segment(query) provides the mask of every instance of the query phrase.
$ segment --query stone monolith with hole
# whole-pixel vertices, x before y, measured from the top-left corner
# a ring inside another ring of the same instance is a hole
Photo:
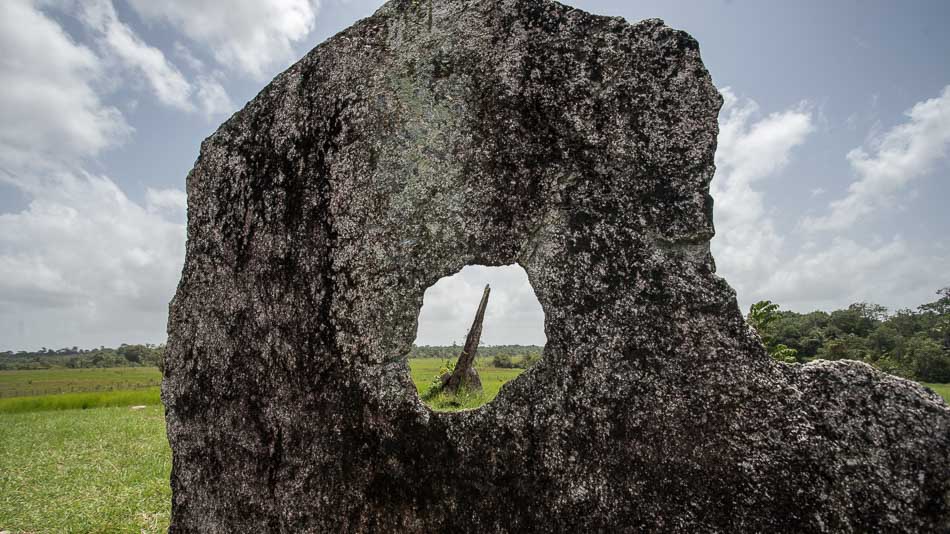
[[[547,0],[395,0],[317,47],[276,78],[202,144],[200,157],[188,178],[188,243],[182,279],[170,308],[168,352],[162,392],[173,454],[171,532],[459,532],[934,532],[950,530],[950,408],[929,389],[850,361],[790,365],[772,362],[738,310],[735,292],[717,275],[708,244],[713,235],[711,182],[721,97],[704,67],[696,40],[656,19],[634,23],[595,15]],[[523,265],[545,313],[547,344],[540,362],[503,388],[495,400],[478,410],[434,414],[418,399],[406,363],[425,289],[468,264]]]

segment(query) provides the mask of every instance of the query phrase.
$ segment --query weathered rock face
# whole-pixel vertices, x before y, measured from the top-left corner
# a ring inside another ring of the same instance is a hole
[[[720,100],[692,38],[653,19],[630,25],[617,18],[598,17],[545,0],[397,0],[323,44],[277,78],[203,144],[200,157],[188,180],[189,212],[187,260],[171,313],[163,395],[174,458],[172,532],[545,532],[934,531],[950,529],[950,410],[933,392],[851,361],[792,366],[771,362],[744,322],[732,290],[716,274],[707,245],[713,233],[708,185],[712,175]],[[417,398],[405,364],[425,288],[467,264],[513,264],[524,266],[546,314],[547,347],[542,361],[504,388],[492,404],[466,413],[432,413]]]

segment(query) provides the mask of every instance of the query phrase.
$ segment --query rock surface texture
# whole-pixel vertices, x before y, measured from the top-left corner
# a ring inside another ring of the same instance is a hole
[[[327,41],[283,73],[204,142],[187,186],[189,198],[187,260],[170,315],[164,398],[173,457],[172,532],[800,532],[947,531],[950,527],[950,409],[931,391],[852,361],[789,365],[772,362],[743,320],[733,290],[716,274],[708,244],[713,234],[710,195],[720,97],[703,65],[696,40],[653,19],[637,23],[592,15],[546,0],[396,0]],[[522,264],[546,313],[547,344],[542,361],[503,388],[493,403],[464,413],[433,413],[418,400],[405,363],[425,288],[467,264],[503,265]]]

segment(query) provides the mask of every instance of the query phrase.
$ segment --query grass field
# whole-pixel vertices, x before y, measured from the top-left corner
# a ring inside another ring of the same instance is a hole
[[[112,391],[0,399],[0,531],[42,533],[78,532],[103,533],[164,532],[168,526],[170,510],[170,452],[166,438],[162,406],[153,404],[136,411],[127,406],[50,411],[50,406],[67,407],[95,397],[104,403],[150,404],[149,400],[133,395],[146,394],[153,403],[158,401],[157,387],[127,392]],[[21,371],[23,379],[46,384],[64,380],[79,384],[82,380],[67,375],[90,373],[85,385],[95,387],[107,383],[124,383],[116,377],[127,377],[130,370],[99,369],[97,373],[87,370]],[[486,391],[480,403],[495,397],[503,383],[518,375],[522,370],[486,368],[484,360],[478,368]],[[423,391],[444,364],[443,360],[433,359],[410,359],[411,374],[418,390]],[[950,402],[950,384],[925,384],[941,395]],[[37,373],[52,373],[49,379]],[[8,383],[18,382],[5,376]]]
[[[61,387],[86,388],[86,392],[0,399],[0,531],[48,533],[71,532],[95,533],[134,532],[164,532],[168,526],[170,510],[170,452],[165,434],[164,416],[156,387],[126,391],[101,391],[119,384],[149,384],[148,380],[160,379],[157,369],[134,368],[128,369],[60,370],[3,372],[1,379],[6,391],[30,390],[24,384],[56,393]],[[521,369],[498,369],[485,366],[481,361],[479,368],[485,392],[477,401],[483,403],[495,397],[503,383],[520,374]],[[437,359],[412,359],[410,363],[411,374],[417,390],[425,390],[445,362]],[[133,410],[129,405],[149,405],[145,409]]]
[[[84,409],[141,405],[160,405],[160,392],[158,386],[134,390],[55,394],[40,396],[17,397],[0,399],[0,413],[18,413],[63,410]]]
[[[92,533],[141,532],[164,532],[168,525],[170,509],[170,450],[166,439],[163,412],[161,406],[152,406],[141,410],[133,410],[128,407],[12,414],[0,414],[0,531],[49,533],[72,532]]]
[[[160,404],[159,391],[161,376],[156,368],[115,368],[111,369],[61,369],[18,371],[0,371],[0,413],[19,413],[39,411]],[[478,366],[484,392],[479,396],[467,398],[465,403],[454,406],[453,399],[439,397],[428,402],[436,409],[460,409],[473,408],[488,402],[495,397],[503,384],[520,374],[521,369],[500,369],[487,366],[487,361],[479,360]],[[411,377],[419,393],[423,393],[447,362],[440,359],[411,359],[410,364]]]
[[[11,371],[0,371],[0,398],[26,396],[33,396],[77,392],[97,392],[115,390],[126,390],[160,386],[161,375],[156,367],[130,367],[124,368],[58,369]]]
[[[434,409],[448,411],[476,408],[494,399],[503,384],[519,375],[524,370],[520,369],[505,369],[488,367],[488,361],[479,359],[476,364],[483,387],[482,395],[467,395],[458,397],[439,395],[426,399],[426,403]],[[420,358],[409,360],[411,377],[419,394],[423,395],[433,381],[444,368],[447,362],[441,359]]]
[[[927,386],[933,390],[942,397],[950,405],[950,384],[942,384],[924,383],[923,385]]]

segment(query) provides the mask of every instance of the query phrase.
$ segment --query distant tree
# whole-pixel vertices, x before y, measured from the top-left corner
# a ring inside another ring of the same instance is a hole
[[[773,359],[787,363],[797,363],[798,359],[796,349],[790,348],[783,344],[779,344],[769,351],[769,352]]]
[[[950,285],[937,291],[940,298],[933,302],[922,305],[918,308],[922,314],[926,315],[931,321],[929,328],[932,338],[939,342],[944,350],[950,350]]]
[[[492,367],[499,368],[514,368],[515,366],[510,355],[508,354],[495,354],[492,359]]]
[[[58,349],[43,348],[35,351],[12,351],[0,352],[0,369],[40,369],[58,367],[76,368],[99,367],[110,367],[144,365],[157,366],[161,369],[164,351],[164,345],[133,345],[124,344],[117,349],[100,348],[84,350],[73,347],[66,347]]]
[[[132,363],[141,364],[148,358],[150,351],[145,345],[134,345],[122,344],[116,351],[116,353]]]
[[[782,343],[774,343],[773,338],[769,331],[771,325],[781,318],[778,305],[768,300],[765,300],[754,303],[751,307],[746,321],[753,327],[763,342],[770,356],[774,359],[787,363],[794,363],[798,361],[797,356],[797,351]]]
[[[524,355],[523,355],[517,364],[517,367],[524,369],[528,368],[535,364],[540,358],[540,354],[529,353]]]
[[[891,353],[899,347],[903,339],[897,328],[887,323],[880,325],[868,335],[868,348],[874,353],[880,356]]]
[[[164,373],[164,362],[165,344],[150,347],[149,353],[144,363],[157,367],[161,373]]]
[[[851,334],[862,337],[867,335],[875,326],[875,321],[866,316],[864,311],[858,304],[853,304],[846,310],[836,310],[831,313],[831,324],[845,334]]]
[[[866,320],[874,322],[879,322],[885,320],[888,315],[888,311],[886,307],[876,304],[864,302],[859,302],[850,305],[848,309],[857,313]]]
[[[940,318],[937,324],[934,328],[933,331],[942,342],[943,350],[950,351],[950,313]]]
[[[936,301],[921,305],[918,309],[923,313],[932,313],[936,315],[946,315],[950,314],[950,286],[939,289],[936,293],[941,297]]]
[[[845,359],[856,360],[863,361],[868,353],[867,348],[867,341],[859,336],[852,334],[848,334],[828,341],[819,349],[817,357],[821,359],[832,360],[840,360]]]
[[[810,332],[807,336],[802,339],[800,345],[800,353],[805,357],[813,357],[817,355],[819,350],[824,343],[824,340],[820,331],[815,330]]]
[[[926,336],[919,335],[909,339],[904,349],[904,358],[911,363],[913,376],[921,381],[940,383],[950,382],[950,353],[944,350],[941,345]]]
[[[765,331],[769,324],[779,318],[778,313],[779,305],[773,303],[769,300],[764,300],[752,304],[746,321],[755,329],[759,336],[765,339]]]

